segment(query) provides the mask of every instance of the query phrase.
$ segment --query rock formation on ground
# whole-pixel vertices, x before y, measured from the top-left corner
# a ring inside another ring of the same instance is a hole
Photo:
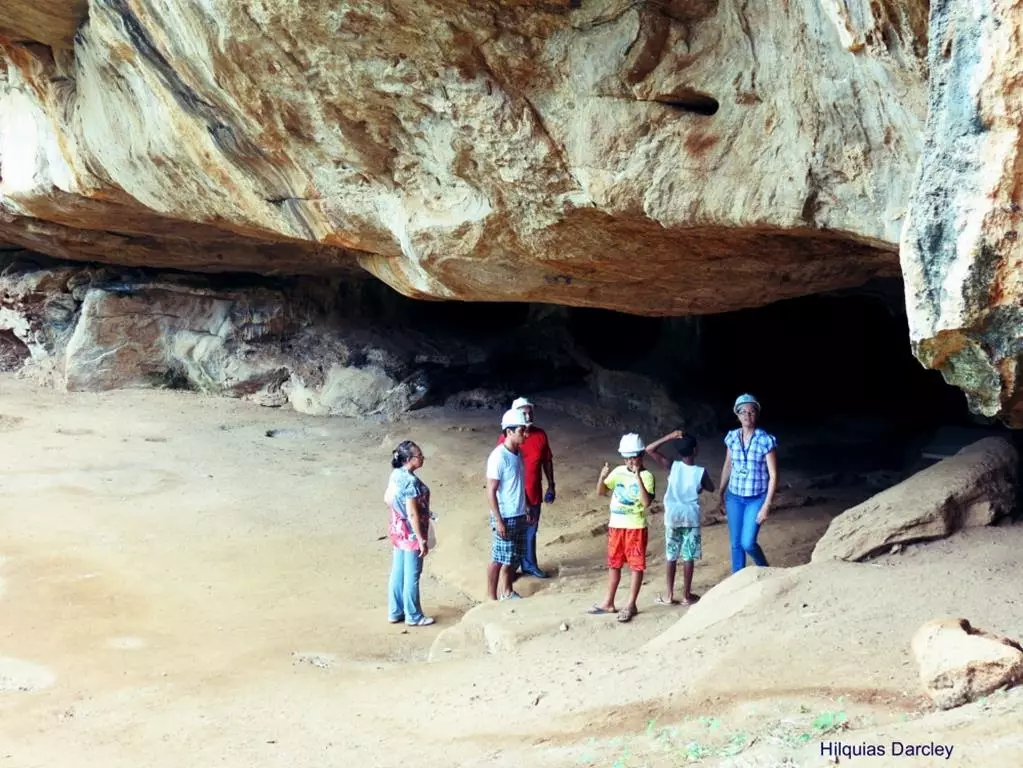
[[[267,406],[290,405],[300,412],[317,415],[374,415],[389,419],[418,407],[437,404],[504,410],[516,395],[529,391],[540,409],[568,411],[585,423],[659,433],[682,426],[700,435],[713,427],[716,416],[707,405],[688,403],[684,409],[669,396],[664,386],[646,375],[604,370],[577,348],[559,313],[541,313],[491,334],[443,328],[407,314],[411,303],[373,281],[346,283],[335,280],[244,280],[136,269],[37,263],[39,259],[15,252],[0,260],[0,371],[12,371],[71,391],[172,387],[242,398]]]
[[[858,561],[886,552],[894,546],[942,538],[966,527],[989,525],[1003,516],[1015,512],[1018,453],[1009,441],[993,437],[983,439],[964,448],[955,455],[933,465],[846,511],[834,519],[814,549],[812,561],[835,559]]]
[[[911,648],[920,669],[920,679],[925,691],[939,708],[948,710],[1023,681],[1023,649],[1018,642],[972,627],[968,620],[951,618],[930,621],[921,626],[912,639]]]

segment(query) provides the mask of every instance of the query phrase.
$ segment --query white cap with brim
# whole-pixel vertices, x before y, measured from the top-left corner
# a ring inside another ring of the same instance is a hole
[[[626,458],[642,455],[645,450],[645,445],[639,435],[634,433],[630,433],[622,436],[619,446],[619,454]]]
[[[502,429],[523,426],[527,426],[528,424],[524,415],[521,410],[514,408],[504,412],[501,421]]]
[[[532,402],[530,402],[527,398],[523,397],[519,397],[512,402],[511,409],[517,409],[525,407],[534,407]]]

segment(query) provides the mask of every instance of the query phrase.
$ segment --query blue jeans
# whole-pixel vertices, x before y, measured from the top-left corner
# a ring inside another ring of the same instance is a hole
[[[756,518],[766,498],[766,492],[757,496],[745,497],[735,495],[728,491],[725,499],[731,546],[732,572],[737,572],[745,567],[747,553],[757,566],[766,567],[768,564],[763,552],[757,542],[760,526],[757,522]]]
[[[537,561],[536,548],[536,541],[539,524],[541,505],[537,505],[534,507],[527,505],[527,514],[535,515],[535,522],[531,525],[527,525],[525,533],[525,547],[521,567],[523,573],[535,573],[540,571]]]
[[[420,593],[419,584],[423,566],[423,560],[417,551],[404,550],[394,547],[393,552],[392,566],[389,583],[389,596],[388,607],[390,620],[396,621],[404,617],[405,623],[414,624],[424,617],[420,605]]]

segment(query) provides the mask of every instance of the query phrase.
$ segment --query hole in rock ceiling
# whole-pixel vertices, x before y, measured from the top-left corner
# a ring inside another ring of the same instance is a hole
[[[719,110],[719,102],[714,98],[708,95],[693,91],[655,99],[659,103],[679,111],[708,116],[714,115]]]

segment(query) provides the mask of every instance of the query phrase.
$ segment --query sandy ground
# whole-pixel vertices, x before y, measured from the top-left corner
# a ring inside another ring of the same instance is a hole
[[[613,459],[618,436],[541,413],[556,450],[559,500],[544,511],[540,562],[557,575],[549,581],[519,580],[522,602],[480,605],[489,553],[482,470],[496,436],[493,413],[424,411],[398,425],[312,417],[176,392],[58,393],[0,376],[0,491],[0,766],[258,766],[402,765],[671,766],[697,762],[710,765],[820,765],[819,739],[945,741],[958,747],[951,762],[903,758],[872,765],[1023,765],[1020,695],[1008,692],[950,713],[932,713],[920,695],[907,644],[918,624],[937,615],[964,615],[981,627],[1023,638],[1018,561],[1023,525],[978,531],[866,564],[802,565],[833,514],[870,493],[863,487],[785,496],[799,506],[778,509],[760,539],[775,569],[750,569],[728,580],[727,529],[708,525],[695,587],[705,600],[690,610],[655,605],[663,573],[661,521],[652,524],[649,570],[637,618],[628,626],[584,612],[602,593],[605,502],[591,493],[601,462]],[[408,436],[420,443],[428,459],[421,474],[432,488],[440,545],[428,558],[422,594],[436,627],[408,630],[386,624],[386,586],[390,557],[382,495],[392,446]],[[717,477],[721,448],[706,442],[702,458]],[[784,468],[786,480],[806,486],[798,468]]]

